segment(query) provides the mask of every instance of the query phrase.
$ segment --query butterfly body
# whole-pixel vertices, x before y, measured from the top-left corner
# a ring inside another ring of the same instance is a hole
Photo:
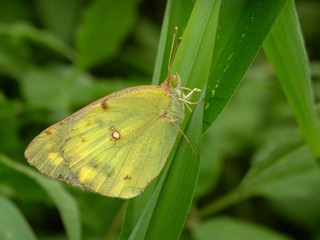
[[[167,159],[179,133],[179,127],[184,118],[184,104],[181,100],[184,96],[180,88],[180,80],[178,74],[169,75],[161,86],[141,86],[124,89],[104,97],[92,103],[65,119],[43,131],[33,140],[25,151],[25,155],[31,165],[33,165],[43,173],[51,177],[59,179],[74,185],[106,196],[124,198],[131,198],[142,192],[151,180],[159,174]]]

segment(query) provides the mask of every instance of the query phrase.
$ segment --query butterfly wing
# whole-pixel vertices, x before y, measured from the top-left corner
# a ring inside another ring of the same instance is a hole
[[[153,86],[140,87],[125,89],[101,99],[80,110],[66,119],[45,130],[30,143],[25,154],[29,162],[42,172],[49,176],[60,179],[72,184],[107,196],[125,198],[131,198],[142,192],[150,181],[157,176],[163,167],[178,134],[178,127],[171,123],[178,119],[178,125],[183,118],[183,111],[175,107],[172,103],[172,98],[159,87]],[[166,116],[173,111],[177,119]]]

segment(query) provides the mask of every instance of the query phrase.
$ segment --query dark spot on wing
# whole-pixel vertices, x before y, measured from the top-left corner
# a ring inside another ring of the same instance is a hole
[[[127,175],[124,177],[124,180],[130,180],[131,178],[131,176]]]
[[[107,110],[109,107],[107,103],[107,100],[103,100],[101,104],[101,107],[105,110]]]
[[[104,121],[101,119],[97,119],[96,122],[101,129],[104,125]]]
[[[167,119],[168,117],[168,112],[166,111],[162,111],[164,112],[160,112],[158,118],[163,118]]]

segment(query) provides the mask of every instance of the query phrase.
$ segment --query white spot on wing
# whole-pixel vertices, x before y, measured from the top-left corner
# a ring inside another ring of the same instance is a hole
[[[112,138],[116,140],[120,139],[120,133],[118,131],[114,131],[113,133],[112,131]]]

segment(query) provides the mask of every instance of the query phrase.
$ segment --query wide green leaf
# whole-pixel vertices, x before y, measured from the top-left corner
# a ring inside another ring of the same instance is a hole
[[[195,240],[208,240],[212,239],[221,240],[257,240],[255,239],[264,240],[288,240],[291,239],[274,231],[268,229],[259,225],[242,220],[238,220],[226,217],[220,217],[201,223],[191,231],[193,235]]]
[[[73,197],[62,187],[62,184],[41,174],[34,170],[21,164],[19,164],[9,159],[4,156],[0,156],[0,163],[17,171],[29,177],[39,184],[47,193],[52,200],[56,206],[60,214],[69,239],[72,240],[77,240],[81,239],[81,230],[80,215],[77,203]]]
[[[76,25],[79,12],[82,2],[77,0],[68,0],[70,1],[58,0],[54,1],[48,0],[37,0],[33,3],[37,11],[38,15],[41,19],[43,25],[52,32],[66,42],[70,42],[74,35],[74,29]],[[57,13],[59,13],[59,17],[57,17]]]
[[[10,200],[0,196],[0,239],[4,239],[4,240],[8,239],[21,240],[35,240],[36,238],[30,227],[28,223],[22,214],[16,206]]]
[[[73,61],[74,57],[74,53],[72,49],[54,35],[48,32],[41,31],[28,24],[22,23],[11,25],[0,23],[0,73],[4,71],[13,77],[20,78],[29,70],[35,67],[36,61],[35,56],[31,50],[30,45],[34,44],[38,47],[59,55],[69,60]]]
[[[114,57],[120,49],[121,44],[125,39],[129,32],[134,22],[136,15],[136,9],[138,6],[139,0],[134,0],[130,1],[120,0],[115,1],[109,0],[95,0],[86,11],[78,30],[77,39],[77,45],[79,52],[78,60],[77,64],[82,68],[89,69],[104,61]]]

